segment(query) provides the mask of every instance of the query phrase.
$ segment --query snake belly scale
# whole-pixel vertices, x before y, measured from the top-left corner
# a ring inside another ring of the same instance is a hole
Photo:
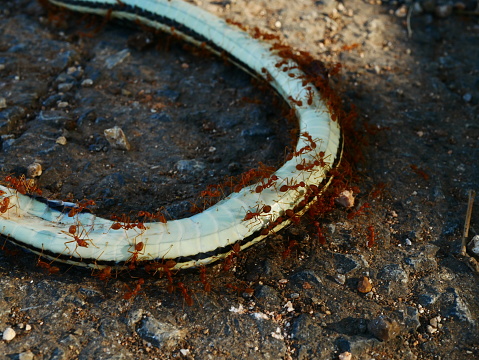
[[[107,266],[122,267],[130,259],[138,241],[143,242],[143,250],[137,261],[174,259],[176,269],[185,268],[207,264],[227,256],[237,242],[244,249],[265,238],[270,233],[277,231],[290,223],[291,219],[284,216],[285,212],[293,210],[299,217],[307,211],[312,189],[324,189],[329,183],[328,171],[339,163],[342,151],[340,126],[337,121],[333,121],[324,100],[313,85],[303,83],[304,74],[293,61],[277,55],[270,45],[252,37],[242,30],[203,10],[181,0],[49,0],[52,4],[75,11],[109,16],[113,18],[142,23],[150,27],[172,33],[193,44],[200,45],[217,54],[225,53],[232,63],[256,77],[266,79],[294,110],[299,122],[299,132],[315,140],[315,146],[309,146],[308,137],[300,136],[296,146],[296,154],[274,172],[275,185],[256,192],[257,184],[243,188],[203,211],[188,218],[163,222],[144,223],[144,229],[112,230],[113,221],[83,211],[70,218],[65,211],[71,204],[21,194],[9,187],[0,186],[0,200],[8,198],[10,205],[0,216],[0,233],[16,244],[48,258],[79,266],[101,268]],[[79,223],[84,230],[90,246],[79,246],[72,238],[70,227]],[[270,210],[257,217],[246,218],[245,214],[266,207]],[[306,172],[299,164],[313,163],[318,158],[324,159],[319,166],[309,167]],[[290,70],[286,72],[277,67],[278,62],[286,65]],[[287,191],[279,190],[284,184]]]

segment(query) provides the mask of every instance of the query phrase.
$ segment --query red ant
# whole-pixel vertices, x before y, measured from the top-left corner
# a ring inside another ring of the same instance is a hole
[[[307,89],[307,103],[310,107],[312,105],[313,101],[313,94],[314,94],[311,88],[311,87],[308,86],[306,89]]]
[[[73,239],[73,240],[65,242],[65,245],[72,242],[76,242],[76,246],[74,251],[78,254],[77,250],[78,246],[88,248],[89,244],[88,245],[88,241],[92,241],[89,239],[85,239],[81,238],[84,232],[85,232],[84,228],[79,234],[78,231],[78,226],[76,225],[70,225],[68,232],[62,231],[63,232],[68,235],[74,238]]]
[[[236,286],[230,283],[226,283],[228,284],[225,284],[225,287],[230,289],[238,294],[240,294],[241,293],[250,295],[254,293],[254,289],[247,287],[242,287]]]
[[[145,227],[143,222],[132,222],[130,218],[123,214],[122,216],[112,215],[111,214],[111,219],[118,222],[112,224],[110,228],[114,230],[118,230],[122,228],[126,230],[134,229],[135,227],[143,231],[147,229]]]
[[[176,284],[179,290],[182,294],[188,306],[192,306],[193,304],[193,300],[189,294],[188,295],[188,290],[184,284],[185,283],[179,282]]]
[[[270,205],[264,205],[261,210],[260,212],[259,209],[259,205],[260,207],[259,203],[256,208],[257,211],[256,212],[248,211],[245,216],[243,220],[243,221],[247,221],[258,217],[264,213],[269,213],[271,210],[272,209]]]
[[[302,102],[301,100],[297,100],[295,99],[291,96],[288,97],[288,98],[291,102],[300,107],[304,104]]]
[[[162,223],[166,223],[167,221],[164,215],[159,210],[157,214],[153,214],[146,211],[139,211],[138,213],[138,217],[144,217],[152,219],[156,219],[160,222]]]
[[[125,300],[129,300],[137,295],[141,289],[142,285],[144,284],[144,280],[143,278],[139,278],[135,287],[132,291],[126,293],[123,297]]]
[[[306,186],[304,181],[302,181],[296,184],[292,185],[290,185],[286,184],[281,186],[280,189],[281,192],[285,192],[289,190],[295,190],[299,188],[300,187],[304,187]]]
[[[320,161],[316,160],[312,162],[306,162],[306,160],[304,159],[302,159],[301,163],[300,163],[296,165],[296,169],[300,171],[307,171],[311,170],[315,167],[320,165]]]
[[[352,219],[355,217],[364,213],[366,208],[367,209],[371,207],[370,206],[369,203],[365,202],[357,211],[354,211],[348,214],[347,217],[348,219]]]
[[[300,222],[300,217],[297,215],[295,213],[292,209],[288,209],[285,211],[285,215],[295,224],[299,224]]]
[[[269,180],[265,182],[264,181],[264,177],[261,181],[261,185],[257,186],[255,190],[256,193],[260,193],[261,192],[265,189],[271,187],[278,179],[279,178],[275,175],[273,175],[267,179]]]
[[[206,268],[205,266],[201,266],[199,269],[200,281],[203,285],[203,288],[205,292],[210,292],[211,290],[211,285],[208,281],[206,272]]]
[[[312,137],[308,132],[305,132],[300,135],[302,136],[308,140],[312,149],[315,149],[317,146],[316,141],[314,141]]]
[[[368,237],[367,247],[371,248],[372,247],[374,246],[375,242],[375,231],[374,226],[368,226],[368,228],[367,228],[369,232]]]
[[[73,208],[72,207],[68,214],[69,217],[73,217],[87,208],[87,207],[96,205],[95,201],[86,199],[79,201]]]
[[[107,281],[112,278],[112,267],[110,266],[106,266],[98,272],[97,273],[93,273],[92,276],[97,277],[102,281]]]
[[[41,268],[46,270],[50,275],[58,273],[60,270],[59,268],[55,266],[51,266],[51,263],[48,263],[38,259],[37,264],[37,266]]]
[[[289,257],[291,253],[293,248],[297,246],[299,244],[294,240],[290,240],[288,245],[286,249],[284,250],[282,254],[282,258],[285,259]]]
[[[128,267],[130,270],[134,270],[136,268],[136,264],[138,259],[139,253],[143,250],[144,246],[144,243],[142,242],[138,242],[140,243],[135,244],[135,251],[134,252],[128,251],[133,255],[125,262],[129,264]]]
[[[313,224],[316,227],[318,239],[320,244],[322,245],[326,244],[326,239],[324,235],[321,227],[319,223],[320,222],[314,221]]]
[[[225,258],[223,266],[223,271],[229,271],[233,266],[233,259],[238,256],[240,251],[241,251],[241,247],[239,243],[240,242],[238,242],[234,244],[232,250],[229,255]]]
[[[0,214],[4,214],[10,209],[14,207],[16,205],[13,205],[9,207],[10,203],[10,198],[8,197],[4,197],[0,202]],[[5,194],[5,192],[2,193],[4,194],[0,194],[1,195]]]

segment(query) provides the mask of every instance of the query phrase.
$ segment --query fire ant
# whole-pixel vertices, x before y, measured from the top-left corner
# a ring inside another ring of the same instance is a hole
[[[314,221],[313,224],[315,227],[317,231],[318,240],[321,245],[327,244],[326,243],[326,239],[324,235],[321,227],[318,221]]]
[[[39,258],[37,262],[37,266],[41,268],[46,270],[46,272],[50,275],[58,273],[60,270],[59,268],[55,266],[51,266],[51,263],[50,263],[43,261]]]
[[[372,247],[374,246],[375,242],[375,231],[374,226],[370,225],[372,226],[368,226],[367,230],[368,228],[369,233],[367,237],[368,238],[367,247],[371,248]]]
[[[291,102],[300,107],[304,104],[303,103],[301,100],[297,100],[295,99],[291,96],[288,97],[288,98]]]
[[[300,135],[305,138],[309,141],[309,142],[312,149],[315,149],[317,146],[317,142],[313,140],[312,136],[307,132],[305,132]]]
[[[166,223],[167,221],[163,213],[160,212],[162,211],[159,211],[155,214],[150,213],[146,211],[139,211],[138,213],[138,217],[143,217],[152,219],[156,219],[160,222],[162,223]]]
[[[359,209],[348,214],[347,217],[349,220],[354,218],[355,217],[364,213],[366,209],[370,208],[370,204],[366,202],[362,205],[361,205]]]
[[[299,187],[303,187],[304,188],[306,186],[304,181],[302,181],[296,184],[292,185],[290,185],[286,184],[281,186],[280,189],[281,192],[285,192],[289,190],[295,190],[299,188]]]
[[[129,263],[128,267],[130,270],[134,270],[136,267],[137,260],[140,253],[144,248],[144,243],[142,242],[140,242],[134,245],[135,251],[133,252],[129,251],[132,255],[126,262],[128,265]]]
[[[13,205],[9,207],[10,203],[10,198],[8,197],[4,197],[0,202],[0,214],[4,214],[10,209],[14,207],[16,206],[14,205]],[[2,191],[3,194],[0,194],[1,195],[5,194],[6,193]]]
[[[188,306],[192,306],[193,304],[193,300],[190,295],[189,296],[188,290],[184,284],[185,283],[179,282],[176,284],[179,290],[182,294],[186,303]]]
[[[112,278],[112,267],[110,266],[106,266],[96,273],[92,273],[92,276],[97,277],[102,281],[107,281]]]
[[[88,239],[82,238],[83,234],[87,235],[85,229],[82,229],[80,233],[78,233],[79,227],[80,226],[75,225],[70,225],[68,231],[69,232],[61,231],[64,233],[74,238],[73,239],[73,240],[65,242],[65,247],[70,248],[66,245],[69,243],[76,242],[76,246],[74,251],[79,255],[80,255],[77,251],[78,246],[88,248],[89,245],[88,241],[92,242],[90,241],[92,240]]]
[[[69,212],[68,213],[68,217],[73,217],[79,213],[85,210],[87,207],[96,205],[95,201],[86,199],[84,199],[77,203],[76,203],[75,207],[71,208]]]
[[[261,192],[265,189],[271,187],[278,179],[279,178],[275,175],[270,176],[266,182],[265,183],[264,178],[261,181],[261,185],[258,185],[255,190],[256,193],[260,193]]]
[[[112,224],[110,228],[114,230],[118,230],[123,228],[124,230],[128,230],[136,228],[140,229],[143,233],[146,229],[146,228],[143,222],[138,221],[138,222],[131,221],[130,217],[129,217],[124,214],[120,216],[115,215],[111,215],[111,217],[110,218],[116,222]]]
[[[288,209],[285,211],[285,215],[295,224],[299,224],[300,222],[300,218],[292,209]]]
[[[230,289],[235,292],[239,295],[241,293],[250,295],[254,293],[254,289],[248,287],[244,287],[236,286],[230,283],[228,283],[224,286],[229,289]]]
[[[270,212],[272,208],[271,207],[270,205],[265,205],[261,208],[261,212],[259,209],[260,205],[259,203],[256,207],[256,212],[248,211],[245,216],[243,220],[243,221],[247,221],[260,216],[263,214],[266,214]]]
[[[135,287],[132,291],[130,288],[131,291],[126,293],[123,297],[125,300],[129,300],[137,296],[141,288],[144,283],[144,279],[143,278],[139,278]]]
[[[211,285],[208,281],[206,271],[206,267],[204,266],[200,266],[199,269],[200,282],[203,284],[203,288],[205,292],[210,292],[211,290]]]
[[[238,242],[234,244],[232,250],[229,254],[225,259],[223,265],[223,271],[229,271],[233,266],[233,259],[238,256],[240,251],[241,251],[241,247],[239,243],[240,242]]]
[[[297,241],[293,240],[290,240],[288,245],[286,249],[284,250],[282,254],[282,258],[285,259],[289,257],[294,247],[296,247],[298,245]]]

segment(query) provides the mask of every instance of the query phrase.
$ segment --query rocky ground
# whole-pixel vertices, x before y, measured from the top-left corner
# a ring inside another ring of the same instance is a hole
[[[38,257],[6,245],[0,253],[0,327],[4,340],[0,342],[0,357],[7,359],[194,359],[349,359],[407,359],[479,359],[478,313],[478,274],[467,259],[459,255],[470,189],[479,189],[479,61],[479,15],[476,1],[453,2],[309,1],[196,1],[209,12],[280,35],[290,46],[308,51],[328,64],[342,63],[342,71],[334,84],[346,103],[357,106],[359,136],[368,138],[364,159],[357,166],[359,192],[354,210],[339,208],[320,220],[328,243],[320,245],[314,232],[307,224],[295,225],[240,255],[233,271],[223,272],[221,264],[206,269],[211,291],[205,292],[197,269],[174,275],[190,290],[194,304],[188,306],[180,290],[169,294],[166,279],[122,272],[106,284],[85,270],[61,266],[57,275],[37,266]],[[43,172],[38,181],[48,197],[67,199],[96,198],[99,213],[166,207],[169,217],[184,216],[200,190],[228,175],[238,174],[261,161],[276,166],[290,141],[288,124],[274,95],[260,91],[246,75],[215,58],[188,49],[166,37],[156,37],[119,25],[108,25],[92,36],[98,24],[61,14],[49,19],[46,12],[34,1],[18,0],[0,3],[0,168],[3,174],[24,174],[30,164],[41,163]],[[112,146],[103,135],[104,129],[121,126],[130,142],[130,151]],[[479,228],[479,207],[473,205],[469,241]],[[135,297],[124,299],[138,285],[138,275],[146,279]],[[367,247],[373,226],[376,244]],[[289,249],[291,239],[299,244]]]

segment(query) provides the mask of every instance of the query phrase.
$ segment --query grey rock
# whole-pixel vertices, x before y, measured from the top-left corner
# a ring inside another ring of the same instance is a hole
[[[180,160],[175,164],[175,168],[180,172],[185,173],[193,173],[200,172],[204,170],[206,166],[203,162],[196,160]]]
[[[176,327],[171,324],[162,322],[152,317],[145,317],[141,322],[137,332],[140,337],[149,342],[156,347],[161,348],[167,348],[171,349],[178,345],[178,343],[186,336],[186,331],[180,329]]]
[[[435,259],[435,256],[440,247],[430,244],[425,244],[415,249],[414,254],[413,254],[405,258],[405,263],[410,266],[416,271],[431,271],[437,268],[437,263]]]
[[[444,309],[442,312],[443,315],[447,317],[452,317],[460,321],[464,321],[475,325],[476,321],[474,318],[468,305],[455,288],[449,288],[446,293],[441,296],[441,300],[444,304]]]
[[[367,263],[364,258],[349,254],[343,254],[335,253],[334,256],[336,271],[340,274],[347,274],[355,270],[362,268]]]
[[[419,318],[419,312],[415,307],[409,306],[405,306],[404,308],[397,311],[399,320],[404,326],[406,330],[417,330],[421,324]]]
[[[254,294],[255,298],[256,298],[258,303],[263,306],[269,309],[275,307],[279,307],[281,302],[278,292],[273,288],[269,286],[265,285],[261,285],[256,288]]]
[[[301,271],[294,274],[289,277],[290,283],[291,285],[302,288],[303,284],[306,282],[314,286],[322,286],[322,281],[321,279],[314,271],[310,270],[303,270],[305,271]]]

